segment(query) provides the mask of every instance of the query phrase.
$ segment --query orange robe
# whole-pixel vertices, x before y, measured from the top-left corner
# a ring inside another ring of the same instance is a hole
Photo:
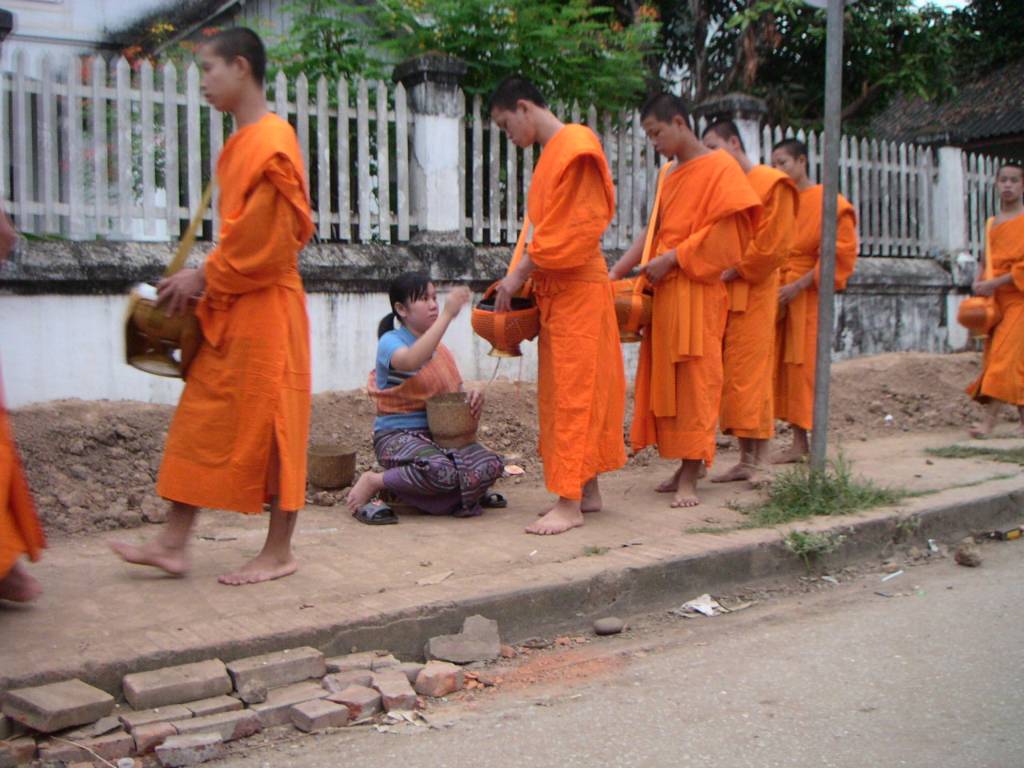
[[[818,319],[818,293],[821,226],[822,220],[823,186],[817,185],[801,191],[795,233],[789,257],[782,269],[781,284],[786,285],[798,279],[811,270],[815,270],[814,283],[786,306],[777,323],[777,335],[775,397],[775,417],[805,430],[812,430],[813,401]],[[834,290],[842,291],[854,270],[858,253],[855,209],[842,195],[838,195],[838,218]]]
[[[1024,214],[997,225],[993,219],[989,220],[986,253],[986,279],[992,279],[1011,274],[1014,281],[997,289],[995,299],[1000,311],[1000,319],[986,343],[985,361],[980,379],[967,391],[977,394],[983,402],[992,398],[1015,405],[1024,405]]]
[[[743,438],[768,439],[774,435],[773,394],[775,329],[778,301],[779,269],[787,258],[792,241],[800,194],[790,178],[782,172],[765,165],[756,165],[746,176],[764,206],[759,225],[737,268],[741,278],[727,284],[730,306],[723,347],[724,380],[720,425],[722,432]]]
[[[587,127],[567,124],[544,146],[532,178],[527,203],[534,230],[528,251],[533,266],[533,287],[540,314],[538,381],[539,449],[543,462],[546,486],[551,493],[570,499],[581,499],[583,485],[597,475],[623,467],[626,460],[623,433],[625,402],[625,378],[610,279],[599,241],[612,218],[614,207],[614,186],[599,140]]]
[[[654,255],[675,251],[676,267],[654,286],[652,321],[641,342],[635,386],[635,408],[630,440],[635,451],[655,443],[664,458],[713,461],[723,380],[722,345],[728,308],[727,291],[720,274],[728,268],[738,266],[756,228],[762,204],[735,160],[721,149],[701,156],[669,171],[665,177],[652,246]]]
[[[225,144],[217,165],[221,227],[219,244],[204,263],[206,290],[196,309],[205,340],[189,370],[185,388],[171,424],[157,486],[159,495],[189,505],[258,513],[273,486],[277,485],[281,510],[297,510],[304,505],[307,443],[311,405],[309,334],[305,295],[298,269],[298,254],[313,232],[302,157],[294,131],[285,120],[271,114],[235,132]],[[278,470],[276,478],[267,476],[275,446]]]
[[[34,561],[39,559],[41,550],[45,545],[45,538],[37,516],[10,428],[9,420],[0,394],[0,580],[6,575],[22,555],[26,555]]]

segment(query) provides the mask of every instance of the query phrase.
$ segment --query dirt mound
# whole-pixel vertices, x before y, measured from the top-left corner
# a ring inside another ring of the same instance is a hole
[[[67,534],[140,525],[144,520],[159,521],[167,506],[154,495],[154,484],[173,407],[132,402],[61,401],[21,409],[12,413],[14,429],[46,531]],[[831,428],[842,439],[864,439],[897,431],[925,431],[963,426],[978,416],[978,409],[963,393],[963,387],[978,374],[978,355],[889,354],[837,363],[833,374]],[[535,386],[499,380],[487,387],[487,404],[480,434],[481,441],[527,471],[529,477],[541,477],[541,467],[537,452],[537,424]],[[337,391],[314,396],[311,440],[339,442],[357,450],[359,472],[373,466],[372,436],[373,406],[363,391]],[[319,497],[320,503],[341,500],[343,491]],[[630,462],[637,467],[648,463],[647,451]]]

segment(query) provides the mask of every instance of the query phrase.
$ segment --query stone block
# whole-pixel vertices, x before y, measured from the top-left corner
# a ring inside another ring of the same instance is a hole
[[[244,686],[234,694],[243,702],[249,705],[265,702],[268,694],[268,688],[261,684],[253,683]]]
[[[416,680],[421,670],[423,670],[425,665],[417,662],[405,662],[398,665],[397,670],[403,672],[409,680],[411,684],[415,685]]]
[[[397,710],[406,711],[414,710],[417,704],[416,693],[409,682],[406,675],[396,670],[386,670],[375,674],[371,686],[381,694],[383,708],[387,711]]]
[[[124,731],[79,741],[75,744],[59,741],[52,741],[39,748],[39,759],[43,764],[52,763],[69,763],[77,761],[91,762],[95,759],[93,753],[106,760],[112,762],[132,755],[134,750],[134,739]]]
[[[223,757],[225,752],[223,742],[219,735],[210,733],[171,736],[162,744],[155,749],[162,768],[183,768]]]
[[[317,699],[295,705],[290,709],[291,720],[296,728],[307,733],[320,730],[345,726],[349,723],[350,713],[345,705],[322,699]]]
[[[354,685],[341,692],[328,696],[328,700],[345,706],[349,710],[351,721],[358,721],[374,715],[382,710],[382,698],[379,692],[369,687]]]
[[[396,657],[390,654],[375,657],[371,662],[371,671],[378,671],[400,667],[401,662]]]
[[[326,661],[328,673],[344,672],[355,670],[372,670],[373,666],[374,660],[389,655],[384,651],[367,651],[329,658]]]
[[[74,679],[30,688],[15,689],[7,692],[3,707],[3,713],[13,720],[40,732],[49,733],[93,722],[110,714],[114,707],[114,698],[103,691],[78,680]]]
[[[216,733],[221,737],[222,741],[227,742],[251,736],[262,730],[263,724],[258,714],[251,710],[239,710],[219,713],[202,717],[197,717],[172,723],[180,735],[184,735],[200,733]]]
[[[186,703],[183,706],[190,711],[193,717],[202,717],[227,712],[240,710],[244,708],[243,702],[232,696],[224,695],[214,697]]]
[[[229,662],[227,667],[236,691],[240,691],[249,686],[263,686],[269,689],[324,676],[327,672],[324,655],[318,650],[308,647],[302,647]]]
[[[369,687],[371,683],[373,674],[369,671],[365,670],[353,670],[346,672],[340,672],[326,675],[321,682],[323,688],[331,693],[340,692],[353,685]]]
[[[136,754],[141,755],[149,753],[171,736],[177,735],[178,732],[174,725],[168,722],[157,722],[136,726],[132,732]]]
[[[269,691],[266,701],[262,703],[252,705],[250,710],[258,715],[264,727],[286,724],[290,722],[290,708],[296,704],[316,699],[325,698],[330,694],[317,682],[304,682],[286,686]]]
[[[133,732],[136,727],[149,724],[165,722],[172,722],[188,718],[192,716],[191,710],[183,705],[177,704],[148,710],[123,712],[118,716],[120,721],[129,732]]]
[[[147,709],[199,700],[225,694],[233,690],[224,663],[215,659],[150,671],[126,675],[122,682],[125,698],[134,709]]]
[[[428,640],[425,649],[425,655],[428,660],[440,660],[461,664],[498,659],[501,652],[501,645],[497,622],[478,615],[465,619],[461,634],[440,636]]]
[[[431,697],[442,697],[462,689],[464,685],[464,673],[461,668],[452,663],[437,661],[429,661],[419,673],[415,683],[415,693]]]
[[[33,737],[21,736],[4,741],[0,741],[0,768],[12,768],[30,763],[35,759],[37,752],[37,744]]]

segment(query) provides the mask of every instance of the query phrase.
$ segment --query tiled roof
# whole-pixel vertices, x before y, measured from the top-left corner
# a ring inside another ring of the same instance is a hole
[[[1024,133],[1024,58],[974,81],[960,85],[957,94],[942,102],[927,101],[919,97],[898,97],[881,113],[872,120],[871,133],[880,138],[899,141],[921,141],[944,136],[955,142]]]

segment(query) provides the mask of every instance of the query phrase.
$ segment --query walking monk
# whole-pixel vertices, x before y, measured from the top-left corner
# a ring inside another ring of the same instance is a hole
[[[263,91],[265,52],[258,35],[245,28],[231,28],[212,37],[200,47],[203,93],[214,108],[233,115],[237,128],[224,147],[217,164],[221,224],[220,241],[199,270],[183,270],[159,283],[159,301],[173,314],[186,311],[190,298],[202,294],[196,309],[205,340],[189,370],[179,406],[171,424],[156,491],[172,503],[168,523],[157,538],[142,547],[119,543],[113,548],[128,562],[155,566],[178,576],[188,569],[187,546],[199,506],[256,514],[268,500],[271,506],[268,534],[262,551],[241,569],[220,577],[221,583],[239,585],[284,577],[297,570],[290,546],[298,510],[303,506],[306,478],[306,449],[311,403],[309,333],[304,291],[298,271],[298,254],[313,231],[302,158],[294,131],[285,120],[268,112]]]
[[[808,432],[812,429],[812,422],[818,318],[818,284],[823,195],[823,187],[809,179],[807,148],[801,141],[791,139],[780,142],[773,148],[772,165],[793,179],[800,193],[795,235],[789,257],[783,267],[778,298],[780,316],[777,331],[775,398],[775,417],[790,423],[793,433],[792,447],[773,459],[774,464],[800,462],[809,452]],[[838,195],[835,271],[835,291],[842,291],[854,269],[858,252],[855,209],[842,195]]]
[[[23,554],[33,561],[38,560],[45,541],[13,439],[1,391],[0,393],[0,599],[16,602],[29,602],[37,598],[41,591],[40,586],[19,561]],[[16,241],[16,234],[5,214],[0,210],[0,264],[4,261],[12,250]]]
[[[581,125],[564,125],[548,108],[539,91],[526,79],[511,77],[500,83],[490,100],[490,116],[517,146],[525,148],[537,143],[543,148],[532,178],[527,200],[528,220],[533,226],[533,237],[523,258],[501,283],[497,291],[496,311],[508,311],[512,297],[531,279],[540,314],[538,402],[540,451],[548,490],[559,497],[554,506],[526,530],[535,534],[558,534],[583,524],[583,513],[602,509],[597,475],[623,467],[626,458],[623,438],[625,379],[610,280],[599,242],[614,213],[614,185],[599,141],[591,130]]]
[[[779,269],[787,258],[792,241],[799,198],[795,183],[782,172],[765,165],[755,165],[747,155],[737,127],[731,120],[719,120],[706,129],[702,140],[709,149],[723,149],[738,162],[764,206],[759,225],[738,266],[727,270],[721,275],[729,291],[730,306],[723,346],[724,383],[719,427],[723,433],[735,435],[739,439],[740,457],[738,464],[722,474],[712,478],[712,482],[756,481],[762,473],[767,459],[767,448],[774,434],[773,397],[775,330],[778,301]]]
[[[674,493],[673,507],[697,506],[697,480],[704,466],[712,465],[723,381],[722,344],[729,304],[721,273],[739,266],[755,231],[762,205],[739,166],[726,152],[708,150],[692,131],[685,103],[678,97],[662,93],[649,99],[640,112],[643,127],[658,153],[675,159],[662,170],[660,201],[647,228],[655,227],[650,258],[642,272],[653,286],[652,323],[643,335],[635,384],[635,407],[630,439],[634,450],[657,444],[661,457],[681,460],[678,470],[657,490]],[[614,278],[626,275],[641,259],[647,233],[642,234],[611,270]]]
[[[1000,200],[1000,212],[986,223],[985,269],[973,288],[975,295],[994,297],[1001,318],[987,339],[982,375],[967,391],[979,402],[986,404],[986,414],[982,423],[972,428],[971,433],[976,437],[987,437],[995,427],[1002,404],[1008,403],[1017,407],[1021,422],[1019,429],[1024,434],[1024,199],[1024,169],[1016,163],[1007,163],[999,169],[996,182]]]

